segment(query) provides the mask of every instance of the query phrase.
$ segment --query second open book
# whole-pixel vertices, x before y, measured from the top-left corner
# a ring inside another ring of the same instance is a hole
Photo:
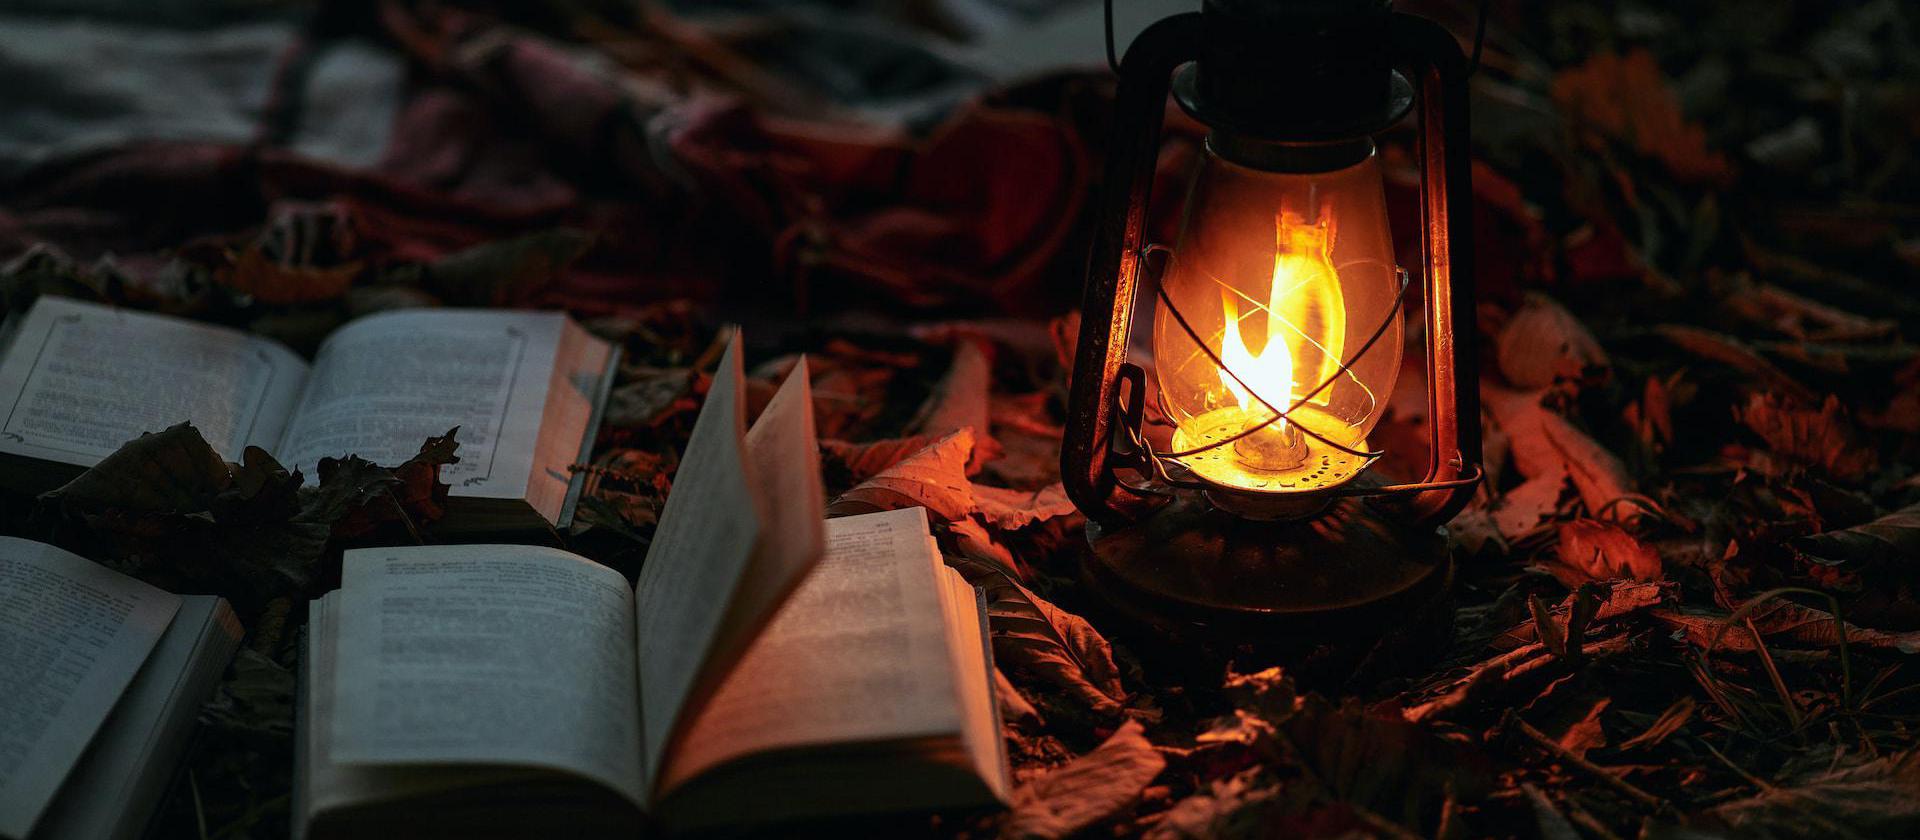
[[[943,564],[918,507],[826,521],[806,368],[799,364],[750,430],[746,430],[743,379],[737,336],[700,413],[637,584],[591,561],[555,549],[506,545],[369,549],[346,554],[342,588],[315,602],[311,615],[296,769],[296,826],[314,835],[625,832],[651,813],[672,827],[699,827],[891,810],[983,805],[1006,800],[1008,788],[981,603],[975,590]]]

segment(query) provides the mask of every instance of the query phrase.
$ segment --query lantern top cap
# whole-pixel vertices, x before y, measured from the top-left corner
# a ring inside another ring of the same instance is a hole
[[[1173,85],[1175,98],[1186,112],[1211,128],[1240,135],[1251,141],[1297,144],[1349,141],[1383,131],[1407,113],[1414,99],[1411,85],[1395,69],[1390,27],[1393,14],[1388,0],[1203,0],[1201,15],[1202,42],[1198,60],[1179,71]]]

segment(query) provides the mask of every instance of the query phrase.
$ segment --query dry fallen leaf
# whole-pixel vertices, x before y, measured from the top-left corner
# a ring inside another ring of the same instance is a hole
[[[988,564],[1006,573],[1017,581],[1025,581],[1031,578],[1031,570],[1006,546],[999,542],[978,517],[968,517],[946,523],[946,532],[951,539],[955,550],[963,557]]]
[[[1635,749],[1645,746],[1656,746],[1682,728],[1692,717],[1698,705],[1691,696],[1682,696],[1661,713],[1645,730],[1621,742],[1617,747],[1622,751]]]
[[[1645,381],[1641,398],[1623,409],[1623,420],[1633,428],[1640,443],[1650,451],[1657,451],[1673,443],[1674,437],[1672,411],[1677,399],[1687,397],[1693,388],[1680,384],[1684,371],[1677,371],[1667,377],[1649,376]]]
[[[1685,181],[1719,183],[1732,176],[1724,155],[1708,149],[1704,128],[1687,120],[1651,51],[1636,47],[1623,55],[1609,51],[1596,52],[1582,64],[1558,72],[1551,85],[1553,99],[1577,122],[1664,164],[1674,177]]]
[[[1528,480],[1501,495],[1491,510],[1493,524],[1500,534],[1509,540],[1516,540],[1531,533],[1559,511],[1561,498],[1567,485],[1567,475],[1563,472],[1555,472]]]
[[[1015,490],[976,484],[972,485],[972,493],[981,515],[989,525],[1002,530],[1017,530],[1031,524],[1073,514],[1077,509],[1066,495],[1063,484],[1056,483],[1036,491]]]
[[[997,457],[1001,449],[991,436],[990,400],[992,367],[989,357],[978,341],[963,339],[956,346],[951,367],[910,427],[914,432],[924,434],[945,434],[969,428],[975,433],[975,445],[967,465],[967,474],[977,473],[981,466]]]
[[[966,465],[974,443],[972,428],[962,428],[944,436],[843,494],[828,506],[828,516],[840,516],[917,506],[925,507],[936,520],[953,522],[968,517],[975,507],[970,484],[966,477]]]
[[[1491,544],[1504,552],[1508,547],[1499,525],[1491,514],[1485,508],[1471,507],[1459,514],[1445,526],[1451,542],[1465,551],[1468,557],[1478,555]]]
[[[1891,319],[1871,319],[1800,295],[1770,283],[1752,281],[1743,274],[1737,280],[1739,285],[1721,297],[1723,304],[1736,315],[1754,324],[1777,330],[1796,340],[1817,342],[1868,341],[1886,337],[1898,328],[1898,322]]]
[[[1604,621],[1659,605],[1675,591],[1675,584],[1662,582],[1616,580],[1594,615],[1594,621]],[[1568,601],[1572,600],[1574,596],[1569,594]]]
[[[1774,468],[1796,466],[1816,469],[1844,482],[1863,479],[1876,463],[1875,450],[1858,442],[1836,396],[1829,395],[1817,412],[1784,403],[1772,394],[1757,393],[1750,395],[1746,407],[1735,409],[1735,418],[1764,440],[1773,456],[1784,462]]]
[[[816,362],[820,366],[813,371],[812,382],[817,433],[823,440],[862,435],[865,427],[883,412],[887,403],[887,390],[897,371],[892,367],[867,365],[858,360],[850,361],[829,356],[809,357],[810,369]]]
[[[1532,479],[1548,479],[1563,473],[1573,483],[1590,515],[1602,515],[1630,524],[1644,512],[1640,503],[1632,499],[1632,482],[1622,461],[1561,416],[1541,406],[1537,395],[1488,386],[1483,388],[1484,400],[1509,439],[1514,462],[1521,474]]]
[[[1754,610],[1748,617],[1769,646],[1783,641],[1827,649],[1838,644],[1843,628],[1847,644],[1896,651],[1907,654],[1920,654],[1920,630],[1890,632],[1861,627],[1843,621],[1837,623],[1832,613],[1784,600],[1776,600]],[[1711,644],[1716,650],[1750,652],[1757,650],[1754,640],[1743,624],[1727,625],[1725,612],[1700,607],[1679,606],[1653,610],[1650,614],[1661,622],[1684,632],[1689,642],[1703,648]]]
[[[1704,359],[1733,368],[1766,389],[1779,392],[1801,402],[1810,404],[1819,400],[1817,394],[1737,339],[1707,329],[1681,324],[1661,324],[1653,328],[1653,332],[1680,348]]]
[[[1043,390],[1022,394],[994,394],[990,400],[994,437],[1001,447],[999,455],[986,465],[985,472],[1008,486],[1029,489],[1037,489],[1060,480],[1060,444],[1064,429],[1050,416],[1049,403],[1053,396]]]
[[[381,467],[351,454],[344,458],[322,458],[317,466],[318,486],[309,508],[319,520],[332,523],[334,536],[348,538],[369,534],[385,523],[398,522],[410,530],[438,519],[442,515],[450,486],[439,479],[439,467],[457,462],[457,426],[442,436],[427,438],[416,455],[394,468]]]
[[[1584,324],[1559,304],[1543,294],[1532,291],[1503,328],[1497,340],[1497,358],[1500,371],[1510,384],[1523,389],[1543,388],[1559,380],[1578,380],[1589,369],[1609,365],[1607,354]]]
[[[158,432],[144,434],[126,444],[65,485],[41,496],[41,500],[70,512],[117,511],[134,518],[189,513],[208,509],[215,495],[226,488],[232,479],[227,465],[190,423],[183,422]]]
[[[867,480],[922,450],[944,436],[934,434],[924,434],[859,443],[830,439],[820,440],[823,462],[846,471],[848,480],[856,483]]]
[[[1471,799],[1490,784],[1489,774],[1469,752],[1402,716],[1365,708],[1355,699],[1335,704],[1313,693],[1304,696],[1292,716],[1278,725],[1279,735],[1317,783],[1316,799],[1355,805],[1403,826],[1425,826],[1444,798],[1453,795]]]
[[[427,286],[445,301],[457,305],[502,307],[523,304],[557,281],[571,265],[594,245],[594,235],[579,230],[556,228],[514,238],[485,243],[440,258],[427,267],[425,280]]]
[[[1165,760],[1146,738],[1139,722],[1129,720],[1092,751],[1020,787],[1014,794],[1012,809],[1001,826],[1000,837],[1051,840],[1066,837],[1124,812],[1138,800],[1143,790],[1165,768]]]
[[[1174,804],[1144,835],[1147,840],[1217,840],[1221,838],[1252,838],[1268,836],[1272,826],[1272,809],[1280,800],[1281,784],[1264,768],[1254,766],[1223,780],[1213,780],[1204,792],[1196,793]]]
[[[998,702],[1002,719],[1007,724],[1038,726],[1044,723],[1039,712],[1011,682],[997,666],[993,669],[995,685],[994,691]]]
[[[1861,525],[1794,539],[1791,544],[1794,548],[1829,564],[1876,565],[1903,560],[1920,568],[1920,504],[1913,504]]]
[[[616,427],[644,427],[656,425],[675,407],[691,409],[697,406],[691,395],[695,382],[694,372],[687,368],[657,368],[640,366],[623,371],[623,382],[609,393],[605,413],[605,424]]]
[[[453,461],[453,435],[428,439],[414,459],[391,470],[357,458],[323,459],[317,487],[302,487],[303,475],[285,469],[262,449],[248,446],[238,464],[223,463],[194,427],[185,423],[131,441],[62,488],[42,495],[43,504],[85,526],[86,537],[108,537],[89,551],[97,559],[170,588],[220,593],[245,611],[279,598],[305,598],[331,536],[364,535],[380,522],[405,516],[417,527],[438,516],[448,487],[437,480],[439,466]]]
[[[1601,716],[1611,703],[1611,698],[1601,697],[1594,700],[1582,718],[1571,724],[1556,738],[1557,744],[1572,754],[1583,757],[1592,749],[1607,746],[1607,737],[1601,723]]]
[[[962,573],[969,583],[985,590],[991,638],[997,665],[1051,682],[1078,699],[1099,716],[1117,715],[1126,696],[1108,641],[1084,619],[1059,608],[1027,589],[1004,571],[981,561],[950,557],[947,562]]]
[[[1565,584],[1573,587],[1588,580],[1605,581],[1623,577],[1644,581],[1660,580],[1663,576],[1661,558],[1657,553],[1619,526],[1609,522],[1587,519],[1579,519],[1558,525],[1558,563],[1548,569]]]
[[[322,267],[292,264],[268,257],[258,246],[250,246],[229,257],[229,263],[214,270],[211,275],[216,283],[265,304],[276,305],[302,304],[333,300],[343,297],[365,267],[359,260],[336,266]]]
[[[1752,797],[1716,805],[1708,814],[1733,829],[1738,836],[1771,840],[1789,838],[1819,838],[1823,840],[1869,840],[1920,835],[1920,768],[1920,750],[1869,758],[1858,752],[1836,769],[1823,769],[1775,784]]]

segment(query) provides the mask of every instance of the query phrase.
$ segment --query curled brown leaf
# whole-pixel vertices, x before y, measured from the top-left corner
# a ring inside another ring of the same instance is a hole
[[[1509,383],[1524,389],[1542,388],[1561,380],[1578,380],[1588,369],[1608,366],[1607,354],[1584,324],[1558,303],[1542,293],[1529,293],[1520,309],[1514,313],[1500,333],[1497,344],[1499,370]]]
[[[973,449],[974,435],[971,428],[962,428],[944,436],[844,493],[827,507],[828,516],[839,516],[916,506],[924,506],[937,521],[955,521],[971,516],[975,506],[970,484],[966,477],[966,464]]]
[[[1128,720],[1096,749],[1023,785],[1015,792],[1011,812],[1000,829],[1000,838],[1055,840],[1074,834],[1120,814],[1137,802],[1145,788],[1165,768],[1165,760],[1147,739],[1139,722]]]
[[[1661,580],[1663,576],[1662,561],[1659,554],[1624,529],[1613,523],[1589,519],[1581,519],[1563,523],[1557,528],[1559,541],[1557,554],[1559,563],[1549,569],[1565,583],[1572,587],[1587,580],[1605,581],[1623,577],[1643,581]]]
[[[985,590],[990,632],[997,664],[1053,683],[1087,706],[1097,716],[1117,716],[1126,697],[1108,641],[1083,618],[1059,608],[1026,588],[1004,571],[977,560],[949,557],[947,562],[962,573],[969,583]]]

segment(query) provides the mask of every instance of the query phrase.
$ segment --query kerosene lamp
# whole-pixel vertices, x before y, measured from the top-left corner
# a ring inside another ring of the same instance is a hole
[[[1446,591],[1452,574],[1441,526],[1463,507],[1480,475],[1468,205],[1467,60],[1449,32],[1431,20],[1392,11],[1387,0],[1203,0],[1201,11],[1163,19],[1140,34],[1120,61],[1115,121],[1087,273],[1062,460],[1066,492],[1089,519],[1088,581],[1121,610],[1166,631],[1254,639],[1308,639],[1381,630]],[[1384,453],[1368,444],[1401,368],[1405,314],[1423,304],[1430,459],[1421,481],[1390,484],[1371,467]],[[1173,246],[1146,242],[1149,195],[1169,89],[1181,108],[1208,129]],[[1423,259],[1408,271],[1396,265],[1374,137],[1416,111]],[[1152,369],[1127,359],[1135,305],[1152,305]],[[1141,275],[1158,267],[1157,286]]]

